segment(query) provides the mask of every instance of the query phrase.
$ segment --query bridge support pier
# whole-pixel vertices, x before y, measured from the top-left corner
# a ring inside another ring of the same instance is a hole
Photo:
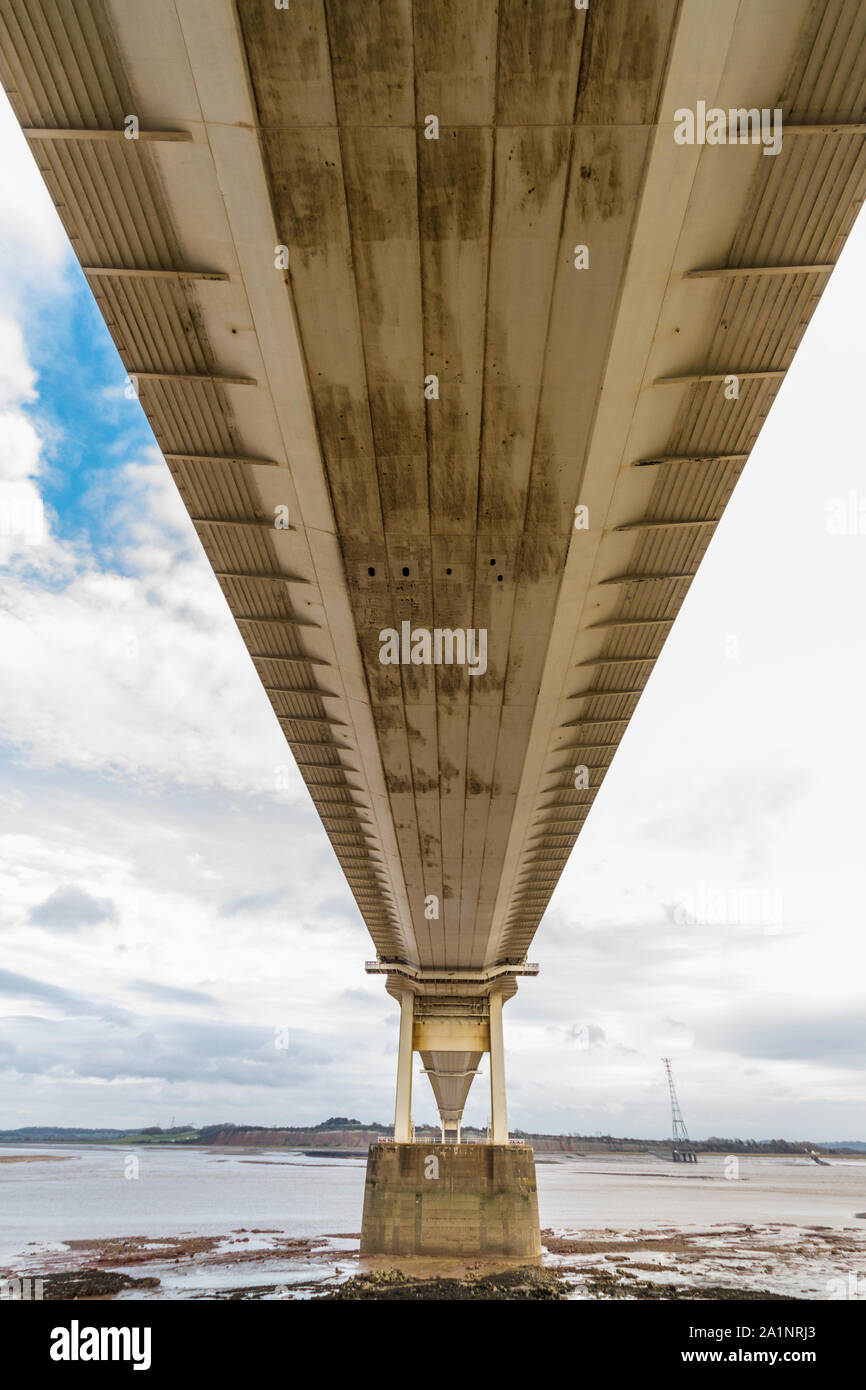
[[[533,1150],[508,1139],[502,1005],[515,992],[517,968],[500,969],[484,980],[480,973],[427,971],[378,961],[367,970],[388,974],[388,991],[400,1004],[394,1139],[370,1146],[367,1168],[361,1242],[361,1255],[484,1257],[522,1261],[538,1259],[541,1249]],[[487,1143],[463,1143],[461,1124],[466,1099],[484,1053],[488,1053],[490,1070],[490,1120]],[[412,1066],[417,1051],[431,1085],[441,1122],[441,1142],[416,1141],[412,1117]]]
[[[502,1018],[503,1000],[501,992],[491,993],[489,1000],[489,1048],[491,1103],[491,1139],[493,1144],[508,1144],[508,1131],[507,1110],[505,1084],[503,1025]]]
[[[540,1258],[541,1249],[533,1150],[522,1145],[381,1142],[370,1145],[366,1175],[360,1256],[443,1256],[500,1259],[525,1263]]]
[[[400,1027],[398,1049],[398,1063],[394,1131],[395,1142],[408,1143],[411,1139],[412,1063],[413,1059],[414,995],[412,991],[405,990],[400,993]]]

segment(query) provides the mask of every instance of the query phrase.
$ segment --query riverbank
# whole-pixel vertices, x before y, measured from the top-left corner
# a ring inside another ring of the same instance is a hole
[[[360,1261],[357,1234],[339,1233],[318,1240],[296,1238],[283,1231],[239,1230],[220,1236],[151,1237],[69,1241],[52,1257],[53,1272],[41,1275],[45,1300],[135,1299],[164,1298],[270,1301],[292,1299],[415,1301],[544,1300],[735,1300],[758,1301],[847,1297],[866,1267],[865,1234],[773,1225],[688,1230],[543,1232],[543,1258],[537,1266],[497,1267],[481,1260],[399,1260]],[[44,1261],[18,1268],[18,1278],[34,1277]]]
[[[319,1151],[366,1154],[369,1144],[391,1137],[392,1129],[379,1124],[366,1127],[356,1121],[334,1119],[310,1128],[247,1127],[230,1124],[209,1126],[198,1130],[188,1126],[165,1130],[155,1127],[145,1130],[86,1130],[39,1127],[0,1132],[0,1146],[48,1145],[54,1146],[85,1145],[99,1147],[154,1147],[260,1149],[289,1149],[315,1153]],[[652,1155],[666,1160],[671,1157],[672,1141],[623,1137],[517,1133],[512,1137],[531,1146],[537,1154],[569,1154],[579,1158],[624,1154],[643,1157]],[[835,1157],[866,1157],[866,1143],[828,1145],[810,1141],[710,1139],[705,1141],[690,1141],[688,1147],[701,1156],[779,1157],[810,1156],[815,1163]],[[440,1142],[441,1134],[439,1127],[419,1124],[415,1128],[416,1142]],[[462,1139],[467,1143],[486,1142],[486,1132],[465,1126]]]

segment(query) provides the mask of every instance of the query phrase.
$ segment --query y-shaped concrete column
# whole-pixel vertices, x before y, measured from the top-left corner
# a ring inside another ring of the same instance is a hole
[[[493,1144],[505,1144],[509,1143],[505,1083],[502,1010],[503,1006],[502,994],[498,991],[491,991],[489,998],[490,1077],[491,1089],[491,1139]]]
[[[414,1003],[414,993],[410,990],[400,992],[400,1003],[401,1011],[400,1020],[394,1138],[395,1142],[406,1143],[411,1142],[411,1115]]]
[[[368,1158],[361,1240],[362,1255],[430,1255],[503,1257],[536,1261],[541,1251],[533,1154],[530,1147],[509,1145],[506,1108],[502,1008],[514,990],[513,971],[491,981],[461,980],[460,972],[430,971],[429,986],[421,971],[405,966],[403,976],[393,968],[387,991],[401,1006],[395,1140],[371,1144]],[[484,1052],[489,1052],[491,1076],[491,1143],[460,1143],[460,1122],[467,1093]],[[412,1142],[411,1113],[412,1060],[417,1050],[433,1089],[443,1127],[442,1142]],[[410,969],[421,977],[417,984],[404,980]]]

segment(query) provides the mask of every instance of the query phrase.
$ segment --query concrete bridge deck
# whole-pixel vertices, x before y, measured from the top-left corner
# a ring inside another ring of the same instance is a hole
[[[862,201],[866,187],[866,4],[852,0],[593,0],[581,9],[566,0],[327,0],[0,0],[0,75],[373,938],[379,970],[402,1008],[398,1133],[409,1133],[412,1051],[419,1050],[451,1138],[482,1053],[491,1050],[493,1138],[507,1139],[501,1021],[537,927]]]

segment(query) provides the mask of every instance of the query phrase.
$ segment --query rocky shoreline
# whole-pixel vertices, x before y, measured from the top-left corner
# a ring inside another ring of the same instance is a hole
[[[43,1278],[44,1298],[54,1300],[181,1298],[193,1300],[438,1301],[692,1300],[709,1301],[782,1301],[803,1297],[803,1271],[809,1272],[813,1297],[832,1297],[820,1283],[824,1271],[857,1266],[863,1258],[862,1233],[813,1228],[738,1226],[683,1231],[669,1228],[623,1231],[543,1232],[543,1263],[507,1268],[450,1260],[407,1261],[392,1269],[381,1256],[372,1267],[359,1264],[357,1232],[315,1238],[297,1237],[273,1228],[241,1228],[220,1236],[192,1234],[65,1241],[65,1251],[47,1256],[41,1270],[36,1252],[11,1277]]]
[[[714,1286],[679,1286],[639,1279],[628,1273],[590,1267],[578,1279],[561,1270],[524,1266],[498,1272],[477,1275],[416,1277],[399,1270],[366,1271],[342,1280],[309,1281],[293,1287],[296,1295],[302,1291],[316,1301],[566,1301],[573,1298],[643,1300],[773,1300],[786,1301],[786,1296],[763,1290]],[[120,1272],[92,1268],[47,1276],[44,1280],[43,1299],[47,1301],[87,1301],[113,1299],[121,1292],[149,1297],[162,1283],[157,1276],[136,1278]],[[208,1296],[212,1299],[231,1301],[257,1301],[285,1298],[286,1288],[277,1284],[233,1287]]]

